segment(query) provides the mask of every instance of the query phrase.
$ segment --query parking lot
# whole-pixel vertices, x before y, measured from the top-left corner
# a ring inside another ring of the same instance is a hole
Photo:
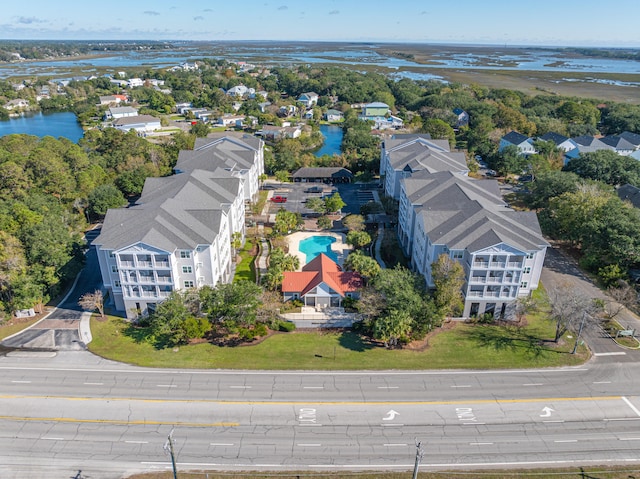
[[[268,209],[270,214],[275,214],[280,208],[284,208],[288,211],[300,213],[304,216],[312,215],[314,212],[306,207],[306,202],[308,198],[322,198],[338,192],[343,200],[347,205],[342,210],[343,213],[350,214],[359,214],[361,205],[370,201],[374,201],[375,197],[374,192],[377,191],[376,184],[349,184],[297,183],[269,183],[263,187],[271,191],[270,199],[277,196],[286,197],[286,202],[279,202],[269,201]]]

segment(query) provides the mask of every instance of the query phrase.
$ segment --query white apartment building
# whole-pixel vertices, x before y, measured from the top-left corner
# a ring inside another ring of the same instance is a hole
[[[409,177],[420,171],[432,173],[443,171],[450,171],[462,175],[467,175],[469,171],[466,162],[465,154],[461,152],[451,152],[448,140],[431,140],[429,135],[401,134],[392,136],[383,141],[381,146],[380,169],[380,175],[384,177],[384,191],[386,195],[392,197],[398,201],[400,197],[400,184],[402,179]]]
[[[180,152],[175,168],[175,172],[188,172],[196,169],[212,171],[221,168],[244,180],[244,200],[253,201],[256,197],[259,187],[259,178],[264,172],[264,143],[261,139],[246,134],[238,137],[226,135],[219,137],[197,138],[194,150],[184,150]]]
[[[248,157],[257,162],[263,162],[262,141],[253,142],[248,138],[241,141],[224,140],[206,149],[206,169],[199,169],[193,164],[187,169],[169,177],[147,179],[140,198],[132,207],[108,210],[100,234],[93,243],[96,247],[104,287],[117,310],[125,312],[130,319],[151,313],[172,291],[230,282],[233,278],[231,240],[234,233],[239,232],[244,242],[246,183],[255,179],[257,192],[257,177],[263,170],[263,165],[249,164]],[[236,165],[241,161],[246,168],[244,175],[240,167],[229,168],[229,163]]]
[[[410,258],[412,269],[423,275],[429,287],[434,288],[430,265],[442,254],[447,254],[452,259],[461,263],[465,272],[463,317],[472,317],[488,313],[500,317],[509,317],[515,301],[518,297],[529,295],[538,285],[548,243],[543,238],[535,212],[516,212],[503,203],[496,180],[476,180],[451,172],[429,173],[423,172],[414,177],[402,180],[400,197],[398,234],[401,245]]]

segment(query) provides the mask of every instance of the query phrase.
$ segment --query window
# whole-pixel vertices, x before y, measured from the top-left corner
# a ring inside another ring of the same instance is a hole
[[[456,260],[461,259],[463,259],[463,251],[459,250],[454,250],[456,251],[452,251],[452,259]]]
[[[110,259],[111,258],[115,258],[115,254],[112,250],[109,254]]]
[[[112,265],[111,267],[111,271],[114,273],[117,273],[118,271],[118,269],[116,265]]]
[[[190,266],[182,266],[182,272],[185,273],[192,273],[192,267]]]
[[[194,286],[194,282],[190,280],[186,281],[184,281],[184,287],[187,288],[193,288]]]
[[[527,259],[533,259],[534,257],[534,253],[527,253],[526,258]]]
[[[121,287],[121,284],[119,280],[115,280],[114,283],[114,287],[119,288]]]
[[[181,250],[180,253],[180,258],[185,259],[189,259],[191,256],[191,252],[188,250]]]
[[[524,270],[524,274],[530,274],[531,272],[531,268],[529,267],[525,267]]]
[[[528,282],[524,281],[522,283],[521,281],[520,287],[523,288],[527,288],[528,286]]]

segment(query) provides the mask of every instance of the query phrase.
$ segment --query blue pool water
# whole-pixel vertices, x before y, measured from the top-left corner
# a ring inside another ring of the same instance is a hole
[[[338,258],[336,253],[331,250],[331,245],[337,240],[333,237],[329,236],[312,236],[300,241],[299,245],[299,250],[306,255],[306,263],[308,263],[321,253],[323,253],[336,262]]]

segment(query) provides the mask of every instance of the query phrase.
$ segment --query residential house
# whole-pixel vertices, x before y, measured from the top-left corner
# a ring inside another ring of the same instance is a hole
[[[303,93],[298,97],[298,101],[302,103],[306,108],[310,108],[317,104],[319,97],[318,93],[312,92],[305,92],[307,93]]]
[[[288,117],[297,115],[298,111],[298,108],[294,105],[284,105],[279,108],[277,114],[282,117]]]
[[[443,171],[451,171],[460,175],[467,175],[469,171],[464,152],[451,152],[448,140],[444,139],[436,140],[431,139],[429,135],[420,135],[408,134],[406,135],[395,135],[384,139],[381,145],[380,172],[384,177],[384,191],[386,195],[398,200],[400,196],[400,183],[402,178],[409,177],[419,171],[426,171],[432,173]]]
[[[160,119],[149,115],[137,115],[139,116],[126,117],[115,119],[112,124],[114,128],[124,131],[128,131],[133,129],[140,133],[145,133],[154,131],[161,128],[161,124]]]
[[[108,95],[104,96],[99,96],[99,106],[116,106],[123,102],[127,102],[127,97],[124,95]]]
[[[132,78],[127,81],[127,87],[129,88],[142,87],[144,84],[144,80],[143,80],[139,78]]]
[[[359,298],[359,292],[363,285],[363,280],[359,273],[342,271],[340,266],[326,255],[321,253],[303,267],[301,271],[291,272],[284,272],[282,287],[284,301],[293,300],[301,300],[305,306],[321,309],[332,307],[341,307],[345,297]]]
[[[264,142],[255,136],[245,134],[240,136],[228,133],[222,136],[214,135],[210,137],[197,139],[193,150],[180,150],[175,168],[175,172],[182,173],[197,170],[215,171],[220,168],[239,178],[244,179],[244,201],[254,201],[258,192],[259,184],[259,178],[264,172]]]
[[[301,136],[302,131],[301,127],[297,126],[285,126],[263,125],[262,129],[255,134],[262,136],[266,140],[274,141],[283,138],[297,138]]]
[[[245,85],[240,84],[229,89],[226,93],[229,96],[241,98],[245,96],[249,96],[251,94],[255,94],[255,89],[246,87]]]
[[[29,107],[29,103],[28,100],[22,99],[14,99],[9,101],[3,105],[4,108],[9,111],[19,109],[24,109]]]
[[[370,117],[383,117],[390,113],[389,105],[381,102],[374,102],[366,104],[362,107],[362,111],[360,116],[364,119],[368,119]]]
[[[179,102],[181,103],[176,103],[176,112],[181,115],[183,115],[187,112],[191,110],[193,106],[192,103],[188,102]]]
[[[511,146],[515,146],[518,150],[520,155],[526,156],[531,155],[537,153],[533,145],[533,139],[515,131],[511,131],[511,132],[501,138],[499,146],[499,152],[502,152],[506,147]]]
[[[624,201],[629,201],[635,208],[640,208],[640,188],[634,186],[630,184],[626,184],[619,187],[616,192],[619,198]]]
[[[329,109],[324,115],[324,119],[329,122],[340,122],[344,120],[344,116],[342,112],[334,109]]]
[[[579,151],[578,144],[573,140],[563,135],[553,132],[549,132],[539,137],[540,140],[553,142],[558,148],[564,151],[564,164],[567,164],[570,160],[579,156]]]
[[[303,119],[308,120],[312,120],[314,117],[314,111],[315,110],[311,109],[305,112],[303,116]]]
[[[613,148],[613,149],[618,155],[625,156],[629,156],[638,149],[638,145],[627,139],[627,137],[620,135],[612,135],[601,138],[600,141]],[[634,135],[628,132],[627,132],[628,135]]]
[[[455,114],[457,118],[456,121],[456,128],[459,128],[468,126],[470,118],[468,113],[464,110],[460,108],[457,108],[453,109],[454,116]]]
[[[507,318],[512,316],[515,302],[519,297],[527,296],[538,286],[548,242],[543,238],[535,212],[514,211],[502,200],[497,183],[493,180],[477,180],[450,172],[429,173],[423,171],[419,176],[402,180],[398,232],[403,248],[409,254],[412,269],[424,276],[428,287],[435,288],[431,266],[442,253],[462,265],[465,276],[463,317],[475,317],[485,314]]]
[[[571,138],[578,146],[579,153],[588,153],[597,151],[602,150],[614,150],[613,147],[605,143],[599,138],[592,136],[588,135],[585,135],[577,137]]]
[[[237,127],[241,128],[245,119],[245,115],[224,115],[219,117],[217,121],[218,125],[226,127]]]
[[[115,119],[133,117],[138,116],[138,109],[128,106],[123,107],[110,107],[105,113],[105,120],[111,119]]]
[[[258,103],[258,107],[261,113],[266,113],[268,107],[271,106],[271,102],[267,101],[263,101],[265,102]]]

